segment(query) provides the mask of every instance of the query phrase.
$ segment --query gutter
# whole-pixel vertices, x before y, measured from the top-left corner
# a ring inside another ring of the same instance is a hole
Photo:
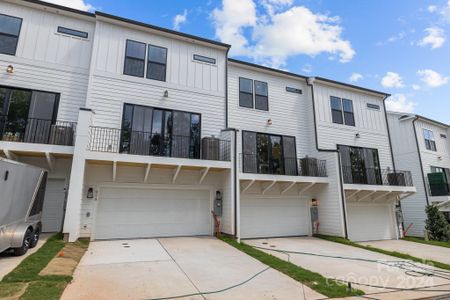
[[[417,116],[416,116],[412,122],[415,138],[417,150],[419,158],[420,165],[421,171],[421,175],[423,182],[425,194],[426,202],[427,205],[430,205],[428,193],[427,188],[426,180],[424,175],[424,171],[421,153],[418,139],[417,132],[416,128],[415,123],[421,117]]]
[[[341,159],[339,151],[336,149],[323,149],[319,147],[317,127],[316,113],[315,104],[315,100],[314,87],[313,83],[316,78],[313,77],[306,79],[306,84],[311,87],[311,94],[313,111],[314,129],[316,149],[320,152],[337,153],[338,157],[338,163],[340,171],[339,174],[340,191],[341,195],[344,223],[344,230],[345,238],[348,239],[348,234],[347,219],[345,203],[345,196],[342,175]]]

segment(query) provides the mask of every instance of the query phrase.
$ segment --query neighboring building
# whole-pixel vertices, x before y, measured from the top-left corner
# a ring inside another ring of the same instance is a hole
[[[417,188],[417,193],[408,200],[401,204],[404,217],[404,226],[409,227],[408,234],[415,236],[423,236],[426,217],[425,210],[426,206],[432,204],[437,204],[450,223],[450,126],[418,115],[412,114],[398,113],[390,112],[388,118],[391,132],[395,162],[398,167],[402,167],[409,168],[412,172],[413,178]]]
[[[408,171],[398,171],[393,165],[384,105],[386,94],[321,78],[311,78],[227,58],[230,45],[102,13],[86,13],[34,0],[0,2],[0,69],[5,70],[0,87],[0,153],[9,158],[45,167],[50,170],[44,209],[44,231],[63,231],[71,242],[80,237],[101,239],[191,235],[212,235],[216,224],[211,211],[218,213],[221,231],[242,238],[310,235],[315,232],[346,237],[355,240],[392,239],[402,235],[396,216],[396,204],[416,191]]]

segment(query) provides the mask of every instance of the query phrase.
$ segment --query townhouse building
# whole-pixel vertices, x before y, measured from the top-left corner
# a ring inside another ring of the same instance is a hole
[[[389,112],[388,117],[393,143],[392,147],[397,166],[409,168],[412,172],[413,179],[416,184],[417,189],[417,193],[411,196],[409,200],[402,204],[402,209],[404,217],[404,223],[408,230],[408,235],[419,236],[424,236],[426,215],[425,210],[426,206],[434,204],[438,206],[450,223],[450,143],[448,137],[450,133],[450,126],[445,124],[419,115]]]
[[[43,231],[62,231],[70,242],[84,236],[93,239],[136,238],[191,235],[212,235],[215,230],[241,238],[308,235],[319,233],[348,237],[354,240],[392,239],[401,236],[398,204],[409,201],[418,183],[412,180],[410,172],[397,170],[392,154],[384,104],[387,94],[318,77],[308,77],[227,58],[230,45],[99,12],[87,13],[34,0],[0,2],[0,67],[2,80],[0,86],[0,152],[3,156],[46,168],[49,172],[43,215]]]

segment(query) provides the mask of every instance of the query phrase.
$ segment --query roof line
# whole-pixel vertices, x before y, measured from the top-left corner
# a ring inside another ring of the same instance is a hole
[[[308,77],[294,73],[273,68],[269,67],[244,61],[231,58],[228,58],[228,61],[235,63],[241,64],[252,67],[262,69],[267,71],[274,72],[282,74],[289,76],[305,79],[305,80],[309,78]]]
[[[439,121],[434,120],[423,116],[421,115],[415,114],[416,117],[420,119],[424,119],[423,120],[435,123],[445,127],[450,127],[450,125],[448,124],[443,123]]]
[[[71,8],[69,7],[63,6],[56,4],[51,3],[38,0],[22,0],[22,1],[34,4],[36,4],[53,8],[66,11],[69,12],[82,15],[91,17],[95,18],[95,14],[89,12]]]
[[[327,82],[340,85],[346,86],[350,88],[362,90],[368,92],[377,94],[385,96],[391,96],[390,94],[383,92],[358,86],[346,83],[333,80],[321,77],[313,77],[318,80]]]

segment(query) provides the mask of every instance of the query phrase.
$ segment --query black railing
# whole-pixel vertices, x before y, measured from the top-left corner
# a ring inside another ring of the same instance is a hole
[[[433,196],[450,196],[450,184],[442,183],[440,184],[429,184],[430,191],[430,195]]]
[[[301,159],[285,157],[281,159],[264,160],[262,155],[252,154],[240,154],[241,164],[241,171],[244,173],[265,174],[278,175],[299,176],[322,177],[327,177],[326,161],[308,157]]]
[[[5,116],[0,116],[0,139],[4,141],[18,142],[35,143],[70,146],[73,146],[76,132],[76,122],[56,121],[45,119],[30,118],[26,119],[18,118],[9,118]]]
[[[399,186],[413,186],[412,176],[410,171],[398,171],[394,172],[393,170],[373,168],[356,168],[349,166],[342,166],[343,177],[344,183],[349,184],[357,184],[376,185]]]
[[[231,161],[231,154],[230,141],[213,138],[214,137],[201,139],[187,136],[175,135],[163,135],[154,133],[116,129],[115,128],[95,127],[90,127],[90,136],[88,150],[99,152],[122,153],[126,154],[173,157],[209,160]]]

